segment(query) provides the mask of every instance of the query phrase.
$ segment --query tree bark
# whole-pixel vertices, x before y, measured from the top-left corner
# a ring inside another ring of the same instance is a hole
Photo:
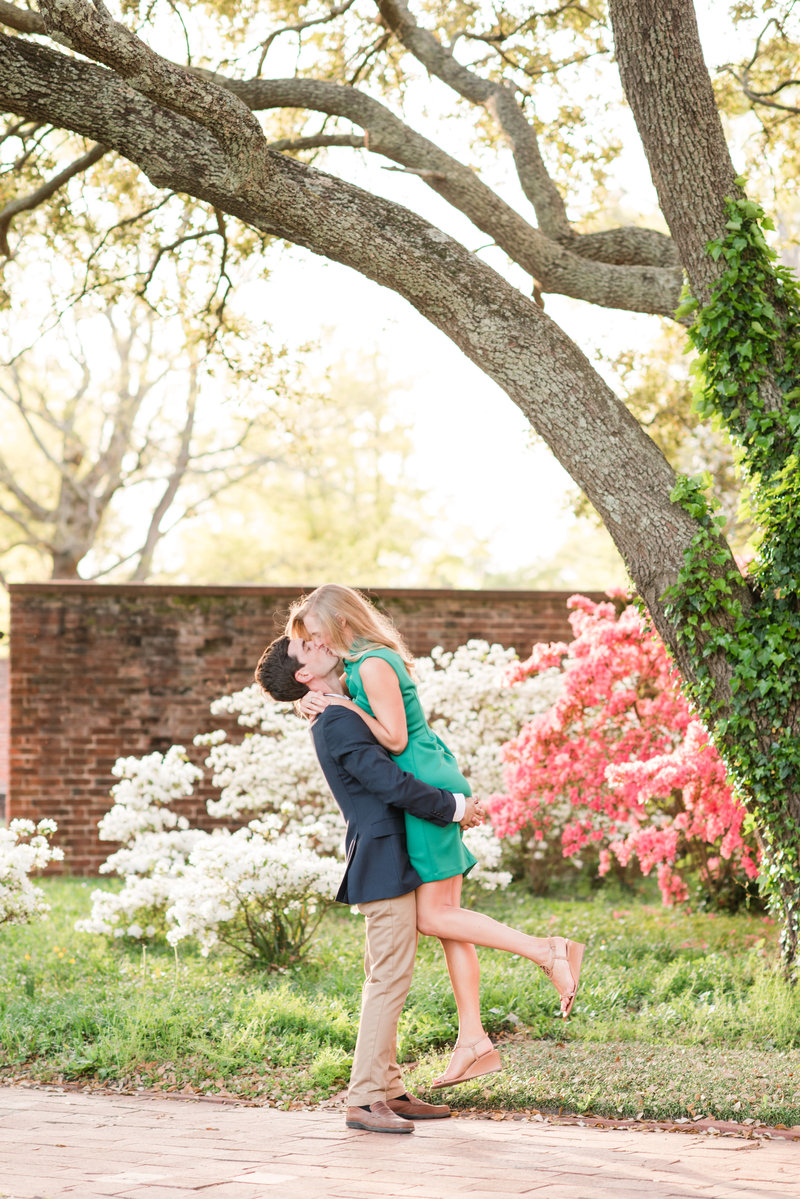
[[[346,118],[364,129],[364,147],[412,171],[488,236],[537,281],[541,291],[569,296],[606,307],[672,316],[679,302],[682,277],[674,246],[668,237],[647,229],[621,228],[584,236],[568,230],[556,241],[535,227],[487,186],[477,174],[433,142],[413,130],[376,100],[354,89],[332,82],[298,78],[242,81],[221,80],[221,85],[242,99],[253,112],[279,108],[305,109]]]
[[[725,232],[725,196],[741,196],[700,43],[694,7],[690,0],[609,0],[619,73],[645,150],[661,207],[696,297],[705,305],[720,271],[706,251],[707,243]]]
[[[687,272],[693,294],[704,306],[711,298],[714,286],[728,265],[723,256],[717,261],[708,253],[708,241],[725,237],[727,217],[725,199],[743,197],[730,157],[701,48],[693,4],[688,0],[610,0],[610,10],[621,77],[648,159],[661,206]],[[756,780],[739,778],[740,786],[749,787],[751,799],[757,794],[759,833],[766,860],[797,859],[797,831],[800,827],[800,782],[795,775],[756,792]],[[749,705],[752,733],[742,740],[757,748],[762,763],[774,757],[775,736],[779,731],[796,737],[800,721],[800,698],[789,702],[780,717],[755,694]],[[792,977],[800,948],[800,894],[786,874],[780,874],[779,897],[783,919],[783,958],[788,977]],[[765,370],[758,386],[761,401],[767,411],[780,411],[787,404],[775,375]],[[765,596],[754,596],[745,610],[755,624],[769,612]],[[775,639],[785,635],[789,661],[796,630],[785,617],[781,628],[775,623]],[[789,465],[789,455],[796,451],[796,438],[786,429],[782,464]],[[737,747],[722,740],[720,748],[736,756]],[[755,484],[766,486],[771,480],[755,475]],[[730,625],[732,620],[720,612],[719,623]],[[772,652],[780,648],[777,639]]]
[[[715,261],[707,251],[709,241],[724,237],[726,219],[725,198],[743,196],[730,155],[701,47],[693,2],[686,0],[610,0],[610,10],[621,77],[648,160],[661,207],[689,278],[692,294],[705,306],[725,266],[724,260]],[[781,409],[782,397],[774,380],[766,374],[759,389],[767,409]]]

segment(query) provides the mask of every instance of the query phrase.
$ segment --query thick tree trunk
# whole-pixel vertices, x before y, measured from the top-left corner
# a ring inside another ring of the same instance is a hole
[[[706,252],[707,242],[725,232],[724,197],[740,194],[699,38],[695,12],[691,0],[609,0],[618,66],[626,97],[631,106],[663,212],[696,296],[705,304],[720,270]]]
[[[85,497],[77,493],[72,480],[62,480],[58,501],[53,514],[54,525],[50,547],[53,579],[78,579],[78,566],[91,549],[95,539],[100,517],[91,511],[91,497]]]
[[[725,199],[743,196],[729,152],[700,43],[693,0],[609,0],[620,77],[643,144],[662,209],[688,276],[693,295],[704,305],[724,268],[724,260],[714,261],[707,251],[708,242],[724,236],[727,217]],[[760,389],[767,408],[781,407],[780,392],[772,379],[766,376]]]
[[[84,554],[77,556],[73,553],[61,551],[53,551],[52,558],[51,580],[66,579],[78,579],[78,565]]]
[[[728,262],[723,257],[716,262],[707,249],[708,241],[725,237],[727,216],[725,202],[727,197],[741,198],[700,45],[694,8],[690,0],[609,0],[620,74],[648,159],[661,206],[687,272],[694,295],[705,305]],[[775,862],[792,857],[794,865],[787,873],[781,866],[778,901],[783,919],[783,954],[787,973],[791,978],[798,956],[800,925],[800,892],[794,880],[800,824],[800,779],[775,778],[771,791],[751,778],[737,779],[746,799],[758,793],[757,810],[764,853]],[[746,737],[762,762],[771,762],[778,732],[796,738],[800,729],[800,699],[795,695],[779,714],[755,692],[750,704],[750,731]],[[758,385],[761,402],[767,411],[780,412],[786,404],[777,379],[766,371]],[[795,629],[786,618],[781,629],[775,622],[768,644],[775,655],[781,649],[779,637],[787,638],[782,660],[791,660]],[[749,608],[754,625],[769,619],[769,595],[764,595]],[[777,471],[796,448],[796,437],[785,435],[783,461],[779,455],[772,468]],[[721,739],[720,750],[736,761],[742,746]],[[765,659],[762,667],[766,674],[772,669]],[[767,484],[768,479],[756,478],[757,485]],[[720,624],[731,620],[720,612]]]

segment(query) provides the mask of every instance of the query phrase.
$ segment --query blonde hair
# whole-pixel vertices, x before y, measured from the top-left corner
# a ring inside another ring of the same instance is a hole
[[[356,661],[370,651],[379,648],[389,648],[398,653],[409,671],[413,669],[413,659],[400,634],[390,619],[378,611],[366,596],[352,588],[330,583],[319,587],[307,596],[300,597],[290,608],[286,631],[289,636],[310,639],[303,619],[312,612],[317,618],[330,649],[346,661]],[[344,630],[345,623],[349,628],[349,636]]]

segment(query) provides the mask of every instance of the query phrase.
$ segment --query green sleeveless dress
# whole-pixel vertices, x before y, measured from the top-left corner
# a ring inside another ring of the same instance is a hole
[[[469,783],[459,770],[454,755],[446,745],[429,727],[420,702],[416,685],[409,675],[401,656],[389,648],[369,649],[358,661],[344,663],[347,686],[350,696],[356,704],[370,715],[375,715],[369,703],[360,676],[360,665],[369,657],[378,657],[388,662],[398,676],[406,715],[408,744],[401,753],[392,755],[398,766],[427,784],[471,796]],[[478,861],[463,843],[460,825],[456,821],[444,828],[405,812],[405,819],[408,853],[412,864],[425,883],[468,873]]]

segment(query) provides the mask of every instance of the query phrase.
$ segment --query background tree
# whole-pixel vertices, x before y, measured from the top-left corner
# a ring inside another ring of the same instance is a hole
[[[426,500],[424,489],[410,476],[411,428],[399,420],[389,400],[399,390],[379,356],[360,355],[331,367],[322,378],[315,379],[308,368],[308,387],[302,396],[291,434],[285,437],[284,456],[268,469],[229,487],[191,521],[184,523],[165,544],[159,564],[161,577],[237,583],[267,580],[272,584],[305,586],[317,579],[346,577],[373,586],[397,585],[398,578],[417,586],[480,586],[488,552],[479,538],[450,512],[438,512]]]
[[[189,341],[178,321],[166,334],[152,310],[135,297],[101,312],[63,320],[46,339],[0,370],[4,439],[0,454],[0,557],[12,571],[60,578],[187,579],[193,582],[305,583],[317,577],[357,576],[375,585],[404,577],[420,584],[434,580],[479,584],[485,552],[470,531],[446,522],[465,553],[442,549],[436,535],[436,513],[425,509],[422,490],[406,478],[410,431],[393,415],[387,398],[394,387],[378,358],[315,371],[305,355],[289,367],[278,361],[271,373],[272,402],[267,406],[248,381],[239,379],[222,402],[228,371],[214,363],[206,345]]]
[[[83,0],[41,0],[41,18],[2,4],[3,21],[19,33],[0,36],[0,96],[7,111],[42,138],[54,154],[51,128],[65,131],[74,178],[95,146],[104,146],[148,177],[163,209],[186,195],[192,220],[236,220],[263,235],[294,242],[395,290],[454,341],[517,404],[602,517],[754,815],[765,851],[764,884],[784,920],[786,961],[794,965],[800,932],[800,614],[797,603],[800,527],[796,438],[800,412],[796,373],[800,300],[788,277],[775,270],[758,224],[758,206],[745,198],[723,132],[690,0],[610,0],[615,59],[670,235],[641,223],[597,226],[597,213],[589,203],[586,229],[569,216],[582,209],[581,182],[599,178],[619,136],[543,97],[541,80],[560,68],[609,53],[608,29],[600,14],[571,3],[543,14],[503,7],[487,27],[482,9],[464,5],[436,8],[421,24],[401,0],[320,11],[292,11],[291,29],[302,41],[293,76],[265,78],[261,71],[278,32],[260,7],[239,9],[222,53],[206,22],[187,15],[191,69],[156,53],[146,42],[162,37],[155,10],[125,11],[126,25]],[[677,479],[664,455],[575,344],[541,309],[542,296],[555,293],[612,309],[672,316],[686,271],[693,299],[680,310],[705,358],[704,412],[724,422],[742,447],[742,474],[759,492],[760,561],[750,579],[740,577],[699,484]],[[286,151],[361,147],[419,180],[497,247],[513,267],[513,283],[429,219],[396,202],[294,159]],[[516,208],[452,152],[414,128],[374,94],[379,88],[417,98],[427,76],[476,117],[472,129],[493,126],[486,145],[502,139],[512,152],[523,199]],[[540,51],[540,37],[553,30],[558,53]],[[16,202],[33,204],[45,181]],[[280,113],[262,126],[254,113]]]
[[[35,557],[52,578],[99,577],[114,572],[137,582],[149,577],[158,542],[174,524],[230,486],[277,461],[276,432],[286,418],[277,400],[271,412],[248,417],[230,407],[213,421],[209,415],[207,355],[203,347],[185,342],[178,324],[179,346],[173,347],[152,311],[136,299],[98,313],[86,312],[0,370],[0,404],[3,410],[4,438],[0,462],[0,558],[18,565],[21,553]],[[265,431],[256,450],[252,433],[259,422]],[[271,423],[274,440],[270,448],[266,429]]]

